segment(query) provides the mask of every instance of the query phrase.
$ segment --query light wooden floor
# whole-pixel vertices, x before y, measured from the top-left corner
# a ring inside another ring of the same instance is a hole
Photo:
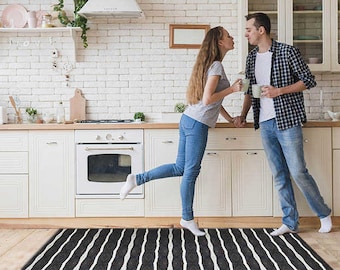
[[[156,227],[179,227],[179,217],[172,218],[88,218],[66,219],[0,219],[0,270],[19,270],[58,229],[67,227],[76,228],[133,227],[147,228]],[[333,218],[333,229],[331,233],[323,234],[317,232],[320,224],[317,218],[302,218],[300,220],[300,230],[299,235],[334,269],[340,269],[340,217]],[[243,218],[197,218],[198,223],[201,228],[275,228],[280,226],[281,222],[281,218],[255,217],[245,217]]]

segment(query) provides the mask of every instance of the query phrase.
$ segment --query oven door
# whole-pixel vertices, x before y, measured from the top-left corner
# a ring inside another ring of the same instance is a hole
[[[134,174],[142,172],[144,163],[143,156],[143,144],[77,144],[77,186],[76,184],[77,195],[107,195],[110,197],[119,197],[120,190],[126,180],[127,175],[131,173]],[[143,196],[143,186],[137,186],[129,195],[129,197],[142,198]]]

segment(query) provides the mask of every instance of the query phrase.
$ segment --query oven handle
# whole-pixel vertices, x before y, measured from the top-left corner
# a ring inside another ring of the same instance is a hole
[[[134,148],[132,147],[115,148],[103,148],[97,147],[99,148],[86,147],[85,149],[86,151],[101,150],[134,150]]]

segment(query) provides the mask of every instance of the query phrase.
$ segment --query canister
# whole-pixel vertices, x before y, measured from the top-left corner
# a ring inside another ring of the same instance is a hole
[[[4,124],[7,123],[7,109],[5,107],[1,106],[0,107],[0,124]]]

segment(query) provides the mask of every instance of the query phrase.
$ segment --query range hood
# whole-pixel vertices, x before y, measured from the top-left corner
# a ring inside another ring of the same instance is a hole
[[[106,17],[127,18],[139,18],[144,17],[144,13],[140,8],[136,0],[89,0],[78,12],[78,14],[86,18],[101,17]]]

